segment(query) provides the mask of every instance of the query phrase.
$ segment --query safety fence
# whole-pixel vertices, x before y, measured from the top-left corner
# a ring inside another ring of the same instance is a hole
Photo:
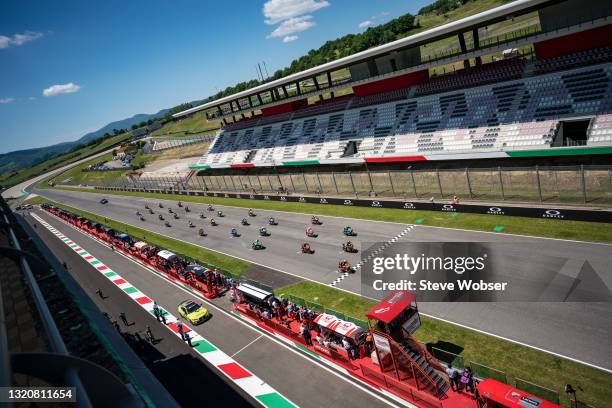
[[[559,404],[559,394],[558,392],[538,385],[519,378],[515,378],[515,388],[519,389],[541,398],[554,403]]]
[[[357,197],[361,196],[390,197],[406,199],[450,199],[456,196],[462,199],[490,201],[509,201],[583,204],[588,203],[612,204],[612,166],[562,166],[548,167],[532,166],[534,167],[494,168],[468,168],[458,169],[337,172],[285,173],[253,175],[200,175],[189,179],[189,188],[206,188],[212,191],[243,191],[274,192],[285,190],[295,194],[318,194]]]
[[[440,349],[435,347],[427,348],[433,356],[438,360],[450,367],[453,367],[459,369],[465,369],[464,359],[463,357],[454,353]]]
[[[327,172],[252,174],[215,175],[201,173],[187,179],[179,177],[148,177],[144,179],[129,179],[100,181],[99,187],[170,188],[192,190],[251,193],[277,193],[352,197],[391,198],[409,200],[451,200],[456,196],[461,200],[492,202],[518,202],[578,204],[612,204],[612,166],[583,166],[468,168],[459,169]]]
[[[505,372],[503,371],[480,364],[474,362],[470,362],[470,367],[475,377],[484,379],[491,378],[501,382],[507,384],[507,377]]]

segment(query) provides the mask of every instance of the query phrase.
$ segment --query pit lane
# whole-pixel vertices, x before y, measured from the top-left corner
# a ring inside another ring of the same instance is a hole
[[[347,404],[351,406],[375,407],[396,406],[396,403],[376,393],[366,390],[352,380],[344,378],[272,339],[256,329],[241,322],[223,311],[229,309],[229,302],[226,296],[213,301],[219,308],[205,304],[212,313],[212,318],[199,326],[192,327],[249,370],[300,407],[319,407],[331,404]],[[202,301],[159,277],[149,270],[109,249],[104,245],[69,226],[65,223],[41,211],[35,211],[37,215],[99,259],[153,299],[176,316],[176,306],[184,300]],[[141,327],[148,323],[158,335],[164,330],[156,320],[141,309],[131,307],[133,301],[83,261],[76,259],[76,266],[69,271],[95,297],[95,289],[99,287],[111,298],[103,301],[96,299],[98,303],[112,302],[119,311],[126,311],[129,320],[136,320]],[[77,256],[59,240],[39,225],[36,229],[43,239],[60,259]],[[163,344],[165,353],[170,356],[192,352],[185,344],[175,338]],[[192,390],[195,394],[206,393],[206,386]],[[29,222],[36,223],[31,217],[27,217]]]

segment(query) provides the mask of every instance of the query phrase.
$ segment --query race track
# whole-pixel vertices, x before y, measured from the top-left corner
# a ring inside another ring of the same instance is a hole
[[[163,210],[156,207],[160,200],[57,190],[35,190],[34,192],[59,202],[152,231],[241,258],[285,273],[326,284],[332,283],[338,276],[335,269],[339,260],[344,258],[355,264],[360,261],[359,254],[345,254],[340,244],[347,239],[342,234],[342,227],[350,224],[359,235],[350,239],[360,248],[362,243],[421,241],[443,241],[505,242],[517,254],[512,265],[518,272],[543,256],[561,259],[567,269],[577,269],[587,260],[602,280],[609,286],[612,282],[612,269],[609,262],[612,246],[608,245],[447,229],[322,216],[323,225],[314,227],[319,237],[306,239],[304,231],[310,215],[256,210],[257,216],[250,219],[245,208],[215,206],[215,209],[222,209],[226,216],[221,218],[205,210],[206,205],[189,203],[190,213],[178,208],[175,201],[165,201]],[[421,311],[430,315],[608,369],[612,369],[612,335],[609,329],[612,325],[612,303],[558,303],[498,302],[494,303],[420,303]],[[250,241],[258,237],[258,228],[265,225],[272,235],[261,239],[267,249],[256,252],[250,248]],[[359,272],[341,281],[337,287],[356,293],[361,289]],[[302,242],[309,242],[315,251],[312,255],[299,253],[299,247]],[[212,214],[220,225],[212,227],[198,216],[202,211],[209,219]],[[168,206],[178,211],[181,218],[177,220],[169,219]],[[157,216],[160,211],[173,226],[169,228],[164,226]],[[232,227],[238,228],[241,237],[231,238],[229,232]],[[271,215],[280,223],[276,226],[267,226],[267,219]],[[146,202],[157,214],[148,215],[143,208]],[[202,226],[209,235],[200,238],[196,232]],[[240,226],[240,220],[244,217],[248,217],[251,226]],[[146,219],[143,223],[135,214],[137,210],[143,212]],[[109,203],[105,205],[98,203],[102,197],[108,197]],[[189,228],[186,223],[191,219],[197,228]]]

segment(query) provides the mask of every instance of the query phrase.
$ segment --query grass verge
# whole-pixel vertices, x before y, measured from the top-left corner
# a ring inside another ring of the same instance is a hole
[[[514,385],[516,377],[559,392],[562,405],[569,408],[570,404],[563,391],[564,384],[571,383],[579,392],[579,400],[598,408],[604,408],[612,399],[612,374],[578,363],[511,342],[483,334],[432,318],[421,316],[422,325],[415,333],[415,337],[423,343],[442,349],[451,345],[455,352],[462,350],[459,354],[464,359],[466,366],[475,363],[506,372],[508,384]],[[365,313],[376,303],[356,295],[323,285],[307,281],[304,281],[274,290],[277,295],[293,295],[338,311],[347,315],[363,319]]]
[[[478,231],[495,232],[497,227],[503,227],[504,233],[527,235],[531,236],[599,242],[612,243],[612,229],[608,224],[591,222],[553,220],[549,219],[536,219],[532,218],[458,213],[452,214],[434,211],[371,208],[367,207],[351,207],[349,211],[346,206],[283,202],[277,201],[246,200],[242,199],[173,195],[154,193],[115,191],[99,191],[95,192],[111,195],[133,196],[190,202],[194,202],[292,212],[310,213],[320,215],[340,216],[361,219],[405,223],[416,223],[421,225],[463,229]],[[70,189],[92,193],[91,189]]]
[[[85,211],[38,196],[28,200],[28,204],[39,204],[47,202],[93,221],[103,224],[116,230],[125,232],[135,238],[137,238],[156,246],[170,250],[176,253],[193,259],[202,264],[214,266],[222,270],[231,272],[233,276],[240,277],[250,267],[249,263],[226,255],[194,245],[180,241],[104,217]]]

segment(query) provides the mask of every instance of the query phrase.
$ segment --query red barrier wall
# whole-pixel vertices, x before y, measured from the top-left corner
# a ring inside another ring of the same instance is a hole
[[[419,71],[399,76],[387,79],[356,86],[353,87],[354,94],[358,96],[365,96],[388,91],[405,88],[424,82],[428,79],[428,71],[426,70]]]
[[[540,42],[534,44],[535,53],[538,58],[550,58],[592,48],[601,47],[612,44],[612,23],[605,26],[577,33],[571,34],[557,38]]]
[[[307,99],[300,100],[294,101],[287,103],[261,109],[263,116],[268,116],[273,115],[290,112],[307,105]]]

